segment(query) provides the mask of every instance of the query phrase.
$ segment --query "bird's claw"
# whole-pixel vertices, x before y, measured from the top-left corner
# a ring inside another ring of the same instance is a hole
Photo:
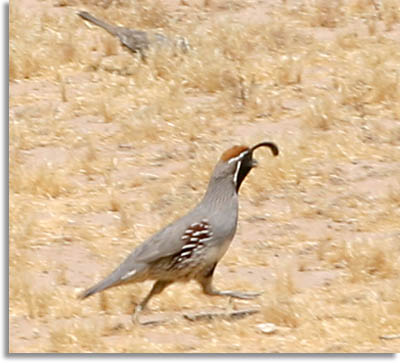
[[[250,299],[253,299],[261,295],[264,292],[249,292],[231,291],[223,291],[222,290],[221,295],[231,296],[229,297],[248,300]]]
[[[141,320],[140,322],[139,316],[141,312],[143,309],[141,305],[137,305],[135,309],[133,314],[132,315],[132,323],[134,324],[138,324],[142,325]]]

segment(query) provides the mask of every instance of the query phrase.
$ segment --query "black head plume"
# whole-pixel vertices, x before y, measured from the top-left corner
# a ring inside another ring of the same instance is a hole
[[[257,161],[253,157],[253,153],[257,148],[262,147],[269,147],[273,155],[276,156],[279,154],[279,150],[275,143],[269,142],[264,142],[257,144],[248,150],[240,160],[239,160],[237,165],[237,169],[234,176],[234,181],[236,185],[236,191],[238,192],[241,184],[252,168],[257,165]]]
[[[255,149],[256,149],[260,147],[269,147],[271,150],[273,155],[276,156],[279,154],[279,150],[275,143],[269,142],[263,142],[258,144],[257,144],[250,149],[251,154]]]

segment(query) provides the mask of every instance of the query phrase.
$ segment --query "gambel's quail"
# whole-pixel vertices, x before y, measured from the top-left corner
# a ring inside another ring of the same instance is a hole
[[[134,53],[140,53],[142,59],[145,60],[145,52],[151,45],[160,47],[167,46],[171,47],[175,46],[186,52],[189,47],[187,40],[182,37],[178,37],[175,39],[171,39],[162,34],[158,33],[147,32],[140,30],[131,29],[124,27],[112,25],[94,17],[86,11],[79,11],[77,14],[84,19],[104,29],[112,35],[119,38],[122,44]]]
[[[141,303],[136,307],[135,316],[144,308],[153,296],[160,293],[170,284],[177,281],[197,280],[201,284],[204,294],[228,296],[241,299],[250,299],[256,297],[259,293],[228,291],[217,291],[212,284],[212,277],[217,264],[227,250],[236,232],[238,213],[238,191],[243,181],[253,167],[257,166],[257,161],[253,159],[253,151],[262,146],[270,148],[274,156],[279,155],[278,147],[272,142],[262,142],[250,148],[246,146],[234,146],[223,153],[211,176],[206,193],[200,203],[187,214],[154,235],[141,244],[126,258],[124,262],[102,281],[85,291],[79,297],[83,299],[98,292],[114,286],[139,282],[147,280],[156,280],[151,290]]]

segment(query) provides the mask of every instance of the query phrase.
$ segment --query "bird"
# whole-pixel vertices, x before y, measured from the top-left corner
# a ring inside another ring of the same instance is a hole
[[[145,52],[151,45],[160,47],[167,46],[175,46],[182,49],[185,53],[189,48],[189,44],[186,38],[182,37],[178,37],[175,39],[171,39],[160,33],[155,33],[143,31],[142,30],[130,29],[125,27],[109,24],[95,17],[86,11],[78,11],[77,14],[82,18],[104,29],[113,36],[118,37],[123,46],[124,46],[134,53],[139,53],[143,61],[146,60],[146,56]]]
[[[112,287],[151,280],[155,281],[150,291],[140,303],[136,305],[133,315],[134,321],[138,321],[139,313],[145,308],[152,297],[162,292],[166,287],[175,282],[194,280],[198,282],[206,295],[217,296],[227,296],[240,299],[250,299],[260,296],[260,292],[220,291],[214,288],[212,282],[215,268],[228,249],[235,234],[238,220],[238,195],[239,189],[247,175],[258,163],[253,157],[254,151],[261,147],[268,147],[275,157],[279,154],[278,146],[271,142],[261,142],[252,147],[237,145],[230,148],[223,153],[215,167],[210,178],[206,192],[200,202],[188,213],[159,231],[139,245],[114,271],[101,281],[80,294],[79,298],[84,299],[96,293]]]

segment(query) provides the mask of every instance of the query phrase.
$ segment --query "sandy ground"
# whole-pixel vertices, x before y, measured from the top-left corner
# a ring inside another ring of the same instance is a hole
[[[400,35],[400,13],[395,1],[186,1],[147,1],[135,6],[125,1],[53,1],[19,0],[12,3],[10,17],[10,249],[9,352],[271,352],[400,352],[400,58],[398,50]],[[216,270],[215,283],[220,288],[265,291],[259,298],[248,302],[203,296],[197,284],[175,284],[152,300],[142,320],[160,322],[143,326],[132,325],[130,313],[151,287],[150,282],[116,288],[83,301],[76,300],[77,294],[109,273],[140,242],[190,209],[201,198],[214,165],[224,150],[235,144],[252,144],[267,140],[276,142],[282,152],[276,160],[260,150],[256,152],[260,166],[251,173],[242,186],[239,228],[233,243]],[[104,19],[134,28],[156,29],[187,36],[194,48],[189,54],[152,54],[146,64],[122,48],[116,40],[102,30],[84,23],[74,12],[84,8]],[[184,318],[183,313],[230,312],[254,307],[260,312],[236,319],[225,318],[191,322]],[[273,323],[277,330],[264,334],[258,324]]]

